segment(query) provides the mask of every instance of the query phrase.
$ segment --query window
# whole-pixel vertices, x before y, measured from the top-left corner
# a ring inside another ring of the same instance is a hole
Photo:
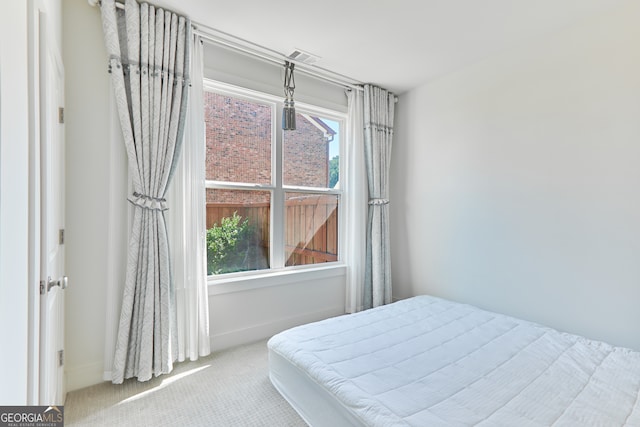
[[[281,100],[272,96],[208,81],[205,85],[204,105],[206,132],[206,171],[207,253],[208,275],[215,275],[334,262],[339,260],[339,207],[342,193],[340,183],[340,136],[344,121],[344,114],[297,103],[297,129],[293,131],[282,131],[279,125],[282,106]]]

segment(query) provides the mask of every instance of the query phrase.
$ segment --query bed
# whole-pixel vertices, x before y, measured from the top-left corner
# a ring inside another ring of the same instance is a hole
[[[381,307],[293,328],[276,335],[268,341],[270,379],[275,387],[309,425],[314,426],[507,426],[640,426],[640,353],[547,328],[537,324],[482,310],[475,307],[429,296],[418,296]]]

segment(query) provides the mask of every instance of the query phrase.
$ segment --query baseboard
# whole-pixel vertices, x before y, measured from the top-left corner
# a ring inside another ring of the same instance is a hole
[[[215,334],[211,336],[211,343],[212,351],[216,351],[249,343],[268,338],[284,330],[300,325],[344,314],[344,306],[333,308],[291,317],[279,319],[269,322],[245,328],[219,334]]]
[[[329,308],[328,309],[286,318],[279,319],[245,328],[219,334],[215,334],[211,336],[212,351],[215,351],[253,342],[270,337],[277,333],[292,327],[344,314],[344,306]],[[66,391],[70,392],[100,383],[104,381],[104,365],[102,361],[87,364],[71,368],[66,370]]]
[[[101,361],[66,369],[66,393],[103,382],[103,362]]]

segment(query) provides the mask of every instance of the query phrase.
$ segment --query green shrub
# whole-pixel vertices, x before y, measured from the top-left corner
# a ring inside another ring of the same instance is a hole
[[[248,219],[242,220],[241,216],[234,212],[232,217],[226,217],[222,218],[219,226],[216,222],[213,227],[207,230],[206,243],[207,241],[207,274],[220,274],[246,270],[247,257],[250,251],[252,236],[252,228],[249,224]]]
[[[337,183],[338,183],[339,179],[339,156],[335,155],[329,162],[329,188],[334,188]]]

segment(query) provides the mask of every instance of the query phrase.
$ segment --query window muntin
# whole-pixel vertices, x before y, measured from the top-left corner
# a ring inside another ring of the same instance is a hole
[[[234,219],[234,213],[241,218],[235,222],[241,226],[245,220],[255,234],[247,264],[230,271],[262,270],[339,261],[338,207],[341,194],[339,176],[340,130],[344,122],[344,114],[298,104],[297,131],[282,131],[277,124],[282,106],[280,99],[250,91],[206,81],[205,103],[215,101],[214,107],[204,105],[207,124],[207,210],[213,205],[226,205],[224,214],[217,213],[216,218]],[[231,153],[232,163],[224,163],[227,159],[218,159],[210,174],[210,157],[225,157],[225,153]],[[213,216],[208,213],[207,228],[213,227]],[[244,156],[238,156],[234,147],[248,154]],[[300,226],[303,221],[308,228],[302,233]],[[267,152],[271,154],[270,162],[265,162]],[[298,230],[289,228],[289,224],[297,224]],[[207,116],[207,111],[214,110],[215,114]],[[228,271],[219,270],[215,277]],[[215,135],[218,128],[223,135]],[[236,137],[237,145],[230,143]]]

